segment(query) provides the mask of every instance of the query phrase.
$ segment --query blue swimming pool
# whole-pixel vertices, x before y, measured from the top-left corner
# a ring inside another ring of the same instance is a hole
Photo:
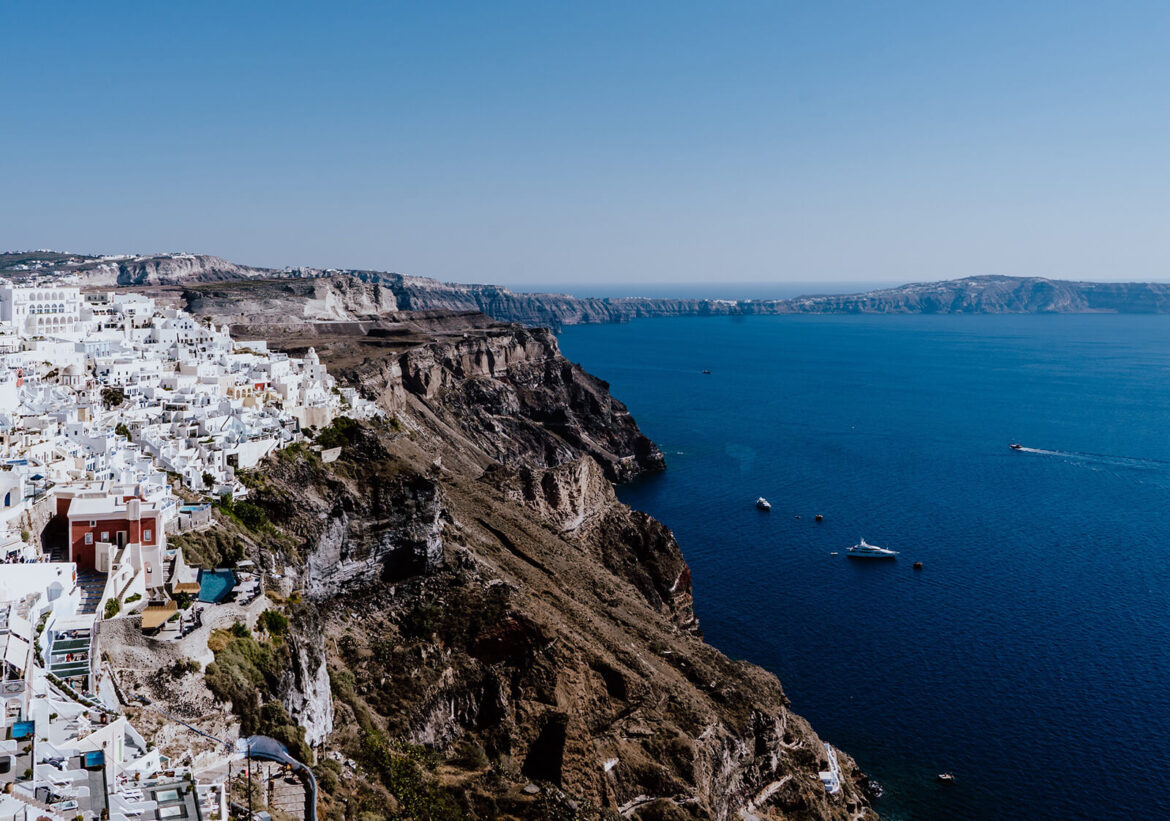
[[[237,579],[234,572],[228,568],[218,570],[201,570],[199,574],[200,590],[197,601],[211,603],[217,603],[224,600],[237,584]]]

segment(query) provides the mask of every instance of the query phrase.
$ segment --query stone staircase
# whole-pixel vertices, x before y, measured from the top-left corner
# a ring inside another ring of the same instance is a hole
[[[82,599],[79,609],[79,613],[91,614],[96,612],[104,592],[107,578],[105,574],[87,570],[78,572],[77,583],[82,590]]]

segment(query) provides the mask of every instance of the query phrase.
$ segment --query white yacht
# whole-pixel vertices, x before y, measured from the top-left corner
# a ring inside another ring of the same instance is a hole
[[[759,510],[767,512],[771,510],[771,504],[763,497],[759,497],[756,502],[756,506]]]
[[[847,549],[847,555],[852,558],[892,559],[896,557],[898,552],[877,546],[869,544],[862,538],[859,543]]]

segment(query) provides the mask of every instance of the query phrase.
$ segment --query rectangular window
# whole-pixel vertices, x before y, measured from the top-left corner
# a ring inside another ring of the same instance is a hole
[[[93,532],[85,532],[84,543],[87,545],[93,545]]]
[[[96,527],[97,525],[97,521],[95,520],[90,520],[89,523],[89,527]]]
[[[148,542],[152,541],[152,529],[144,529],[144,541]]]
[[[110,532],[106,531],[101,533],[100,541],[105,542],[109,542],[109,533]]]

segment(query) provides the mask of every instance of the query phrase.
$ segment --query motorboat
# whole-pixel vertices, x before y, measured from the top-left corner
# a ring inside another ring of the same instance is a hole
[[[847,549],[847,555],[852,558],[885,559],[894,559],[897,555],[897,551],[891,550],[867,543],[863,537],[859,543]]]
[[[1019,443],[1012,443],[1008,446],[1013,450],[1023,450],[1023,445]]]
[[[766,512],[771,511],[771,504],[763,497],[759,497],[756,502],[756,507],[760,510]]]
[[[950,783],[954,781],[955,777],[953,773],[948,772],[939,773],[937,777],[940,782],[946,783]]]

